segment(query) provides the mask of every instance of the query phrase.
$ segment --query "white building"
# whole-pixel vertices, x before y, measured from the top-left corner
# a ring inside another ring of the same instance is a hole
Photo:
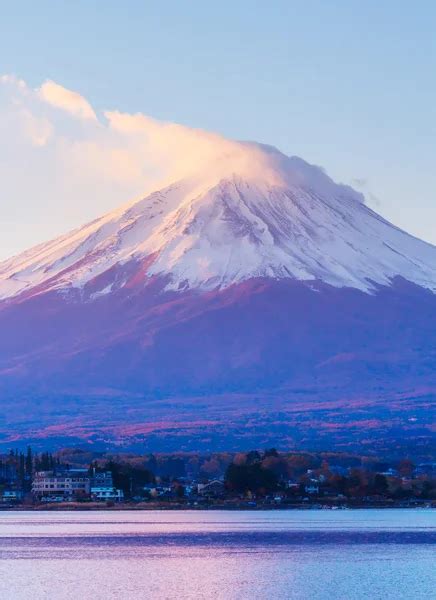
[[[34,496],[41,500],[48,499],[55,497],[62,500],[63,499],[68,500],[86,497],[90,495],[90,479],[86,469],[81,470],[40,471],[35,473],[32,483],[32,492]]]
[[[91,498],[96,501],[112,501],[121,502],[124,498],[124,494],[122,490],[114,488],[115,487],[110,488],[105,486],[100,487],[98,486],[91,486]]]
[[[208,496],[213,497],[222,496],[225,492],[225,486],[223,482],[218,480],[214,480],[210,482],[205,484],[198,484],[197,489],[199,495],[207,497]]]
[[[9,490],[4,490],[0,495],[1,502],[2,501],[6,503],[7,502],[16,502],[23,499],[23,493],[21,490],[17,490],[7,489]]]

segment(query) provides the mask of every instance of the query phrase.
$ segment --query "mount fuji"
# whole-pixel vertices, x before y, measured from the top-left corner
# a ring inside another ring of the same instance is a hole
[[[2,440],[70,438],[104,443],[116,439],[133,444],[171,444],[167,438],[178,436],[178,447],[211,447],[224,437],[236,447],[282,438],[287,444],[328,445],[333,431],[340,445],[378,439],[382,430],[402,439],[414,436],[427,441],[432,421],[429,410],[436,388],[436,248],[403,232],[370,209],[359,192],[331,180],[321,169],[295,157],[287,157],[274,148],[254,143],[237,143],[235,153],[219,157],[211,166],[128,204],[76,230],[0,263],[0,386],[7,409],[0,423]]]

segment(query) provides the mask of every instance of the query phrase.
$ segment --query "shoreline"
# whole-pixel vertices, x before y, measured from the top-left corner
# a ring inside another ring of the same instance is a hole
[[[26,506],[22,505],[0,507],[0,512],[93,512],[97,511],[101,512],[144,511],[150,512],[157,511],[217,511],[219,510],[233,512],[237,511],[250,512],[268,511],[301,510],[354,510],[371,509],[378,510],[385,509],[408,510],[436,509],[435,503],[428,503],[410,506],[395,504],[383,504],[377,505],[371,504],[341,505],[311,504],[281,505],[273,506],[269,505],[249,506],[243,506],[237,505],[233,506],[214,504],[206,506],[197,506],[178,504],[169,505],[167,504],[148,505],[140,504],[135,505],[129,504],[124,504],[111,506],[101,505],[95,505],[89,506],[72,503],[64,503],[53,506],[49,505]]]

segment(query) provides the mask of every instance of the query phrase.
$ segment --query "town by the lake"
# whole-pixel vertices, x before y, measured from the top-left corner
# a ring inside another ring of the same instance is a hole
[[[413,462],[408,458],[390,461],[371,457],[337,453],[280,452],[273,448],[242,453],[117,454],[91,452],[77,448],[48,452],[34,453],[29,446],[26,451],[11,450],[0,456],[0,509],[159,509],[243,509],[316,508],[337,509],[367,507],[436,507],[436,462]]]

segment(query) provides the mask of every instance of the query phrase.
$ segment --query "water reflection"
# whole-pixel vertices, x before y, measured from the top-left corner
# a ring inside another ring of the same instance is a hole
[[[364,510],[358,511],[196,512],[180,512],[0,513],[0,598],[7,600],[72,599],[140,598],[289,599],[335,599],[354,600],[362,598],[431,598],[436,585],[434,569],[436,534],[436,512],[429,510]]]

